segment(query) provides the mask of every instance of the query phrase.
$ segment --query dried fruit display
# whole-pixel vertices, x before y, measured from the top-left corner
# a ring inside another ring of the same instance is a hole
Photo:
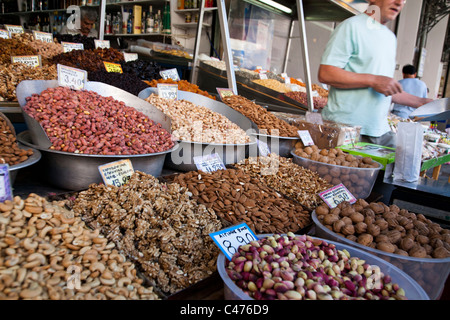
[[[121,63],[119,62],[124,61],[124,57],[122,53],[116,49],[112,48],[96,48],[98,49],[78,50],[73,50],[69,52],[59,54],[50,59],[50,63],[56,64],[60,64],[84,70],[88,72],[100,70],[104,70],[104,62]]]
[[[88,77],[89,81],[96,81],[108,84],[118,88],[126,91],[132,94],[137,96],[140,92],[148,87],[148,85],[142,81],[139,77],[134,74],[128,73],[124,73],[108,72],[104,70],[96,70],[88,73]]]
[[[215,96],[211,96],[207,91],[200,90],[198,86],[189,82],[185,80],[173,81],[175,80],[169,79],[164,79],[160,78],[158,79],[154,79],[150,81],[145,81],[149,86],[153,87],[157,87],[158,82],[159,83],[178,84],[178,90],[192,92],[198,94],[203,95],[214,100],[216,100]]]
[[[37,50],[17,39],[6,39],[0,38],[0,64],[7,65],[11,64],[11,56],[37,55]]]

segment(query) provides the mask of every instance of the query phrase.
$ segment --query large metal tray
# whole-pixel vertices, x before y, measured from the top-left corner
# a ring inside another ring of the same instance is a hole
[[[410,114],[410,118],[415,118],[419,121],[441,121],[450,119],[450,98],[441,98],[443,99],[438,99],[428,103],[420,107],[415,110]]]
[[[252,152],[256,152],[256,141],[253,136],[257,129],[256,125],[242,114],[223,103],[195,93],[184,91],[178,91],[178,99],[182,99],[205,107],[226,117],[249,134],[252,142],[245,144],[222,144],[206,143],[187,141],[178,141],[180,147],[169,155],[166,159],[166,165],[170,168],[181,171],[192,171],[197,170],[193,157],[208,155],[216,153],[219,155],[225,165],[236,163],[245,158]],[[138,97],[144,100],[148,98],[152,93],[157,94],[157,88],[149,87],[139,93]]]

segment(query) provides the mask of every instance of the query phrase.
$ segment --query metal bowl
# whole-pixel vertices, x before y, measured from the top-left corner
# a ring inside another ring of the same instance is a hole
[[[17,135],[18,141],[25,145],[38,150],[41,152],[45,170],[44,174],[47,178],[49,183],[60,188],[74,191],[85,190],[93,183],[103,183],[103,181],[98,167],[108,163],[125,159],[129,159],[135,171],[140,171],[157,177],[161,175],[166,155],[178,148],[177,142],[172,149],[162,152],[149,154],[135,155],[100,155],[78,154],[47,149],[32,144],[30,133],[29,131],[23,131]]]
[[[17,174],[19,170],[25,168],[34,164],[38,162],[41,158],[41,152],[35,148],[31,147],[27,148],[23,145],[19,144],[19,148],[27,150],[31,148],[33,152],[34,153],[30,156],[29,156],[27,160],[18,164],[10,166],[8,170],[9,172],[11,185],[13,185],[15,181]]]
[[[170,154],[166,159],[166,166],[172,169],[183,171],[193,171],[197,170],[193,158],[199,156],[211,155],[217,153],[225,165],[236,163],[246,158],[251,154],[255,154],[256,150],[256,141],[253,135],[257,128],[255,124],[242,114],[223,103],[212,99],[205,96],[185,91],[178,91],[178,99],[182,99],[205,107],[226,117],[245,131],[250,136],[251,142],[244,144],[222,144],[206,143],[187,141],[178,141],[180,148]],[[148,98],[152,93],[157,94],[158,92],[157,88],[152,87],[145,89],[138,94],[138,97],[144,100]]]
[[[294,147],[297,142],[300,141],[300,137],[284,137],[269,135],[258,133],[254,133],[254,136],[259,140],[266,143],[272,153],[275,153],[282,157],[291,157],[291,151]]]

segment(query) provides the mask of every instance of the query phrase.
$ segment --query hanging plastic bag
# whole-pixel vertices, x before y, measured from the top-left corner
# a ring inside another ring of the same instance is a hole
[[[395,163],[393,175],[394,180],[401,180],[409,182],[414,182],[418,180],[420,175],[421,162],[422,158],[423,132],[423,126],[419,123],[401,122],[398,124],[397,143],[395,157]]]

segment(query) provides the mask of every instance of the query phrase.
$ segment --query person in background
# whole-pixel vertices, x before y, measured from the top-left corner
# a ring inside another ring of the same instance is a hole
[[[92,8],[80,7],[80,29],[68,29],[67,24],[61,29],[60,34],[80,34],[89,37],[93,37],[98,38],[98,31],[93,28],[98,16],[98,14],[96,10]]]
[[[426,84],[422,81],[417,78],[417,73],[416,68],[412,65],[409,64],[402,67],[403,79],[399,81],[402,87],[403,91],[410,93],[410,94],[424,98],[428,98],[428,90]],[[395,103],[393,108],[391,112],[396,115],[402,118],[407,119],[409,118],[409,114],[414,110],[414,108],[400,104]]]
[[[323,119],[355,126],[361,126],[361,141],[391,147],[396,147],[396,134],[390,130],[388,122],[388,114],[392,102],[419,108],[430,99],[420,98],[403,91],[400,83],[393,79],[396,62],[396,35],[385,25],[389,22],[395,20],[403,8],[406,0],[369,0],[369,7],[365,12],[347,19],[338,25],[332,34],[323,55],[318,73],[319,81],[330,86],[327,105],[321,110]]]

